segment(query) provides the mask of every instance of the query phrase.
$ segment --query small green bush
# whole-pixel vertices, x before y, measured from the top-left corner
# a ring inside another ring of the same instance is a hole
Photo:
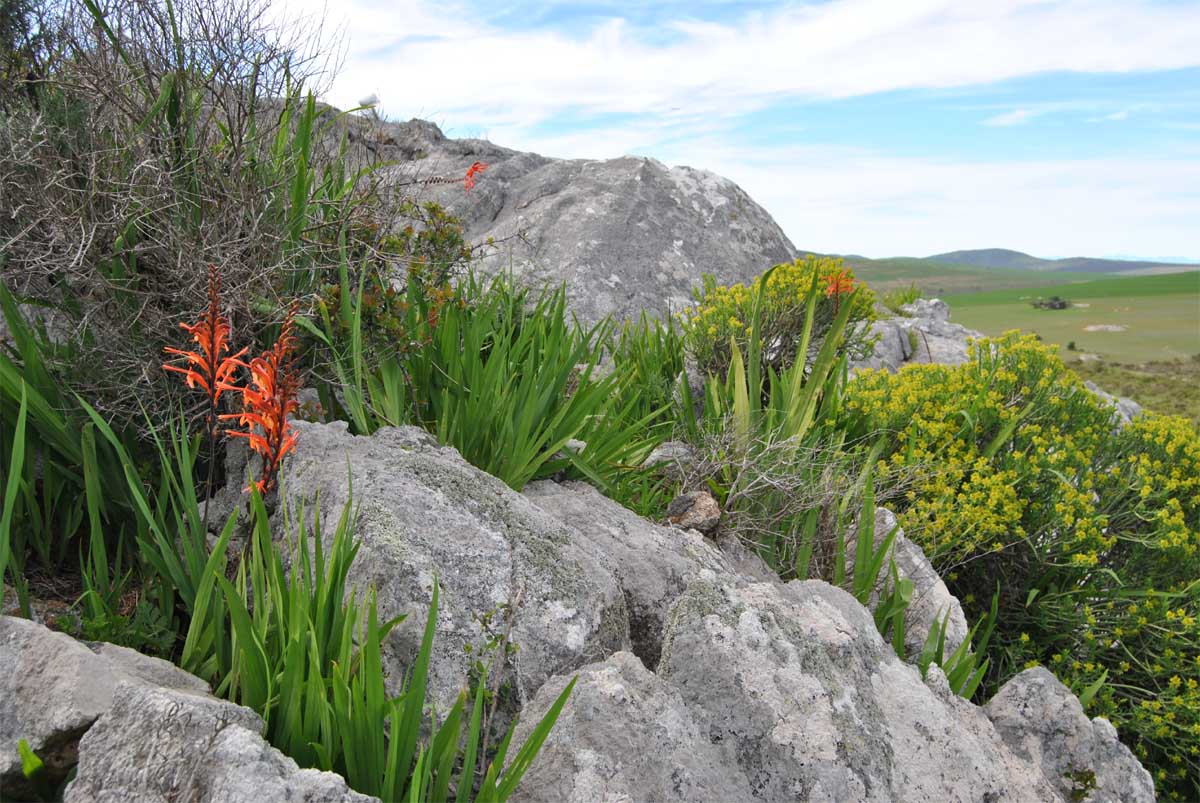
[[[1192,800],[1200,794],[1200,698],[1196,678],[1200,663],[1200,586],[1195,569],[1200,561],[1200,437],[1186,420],[1149,415],[1116,430],[1115,414],[1067,370],[1052,350],[1031,337],[1009,333],[999,340],[973,343],[969,363],[959,366],[908,366],[897,375],[864,371],[847,390],[843,420],[851,434],[893,433],[878,469],[883,485],[892,477],[917,478],[898,500],[898,514],[907,534],[922,546],[972,616],[978,617],[999,581],[1000,617],[988,649],[991,667],[984,694],[1027,665],[1045,664],[1078,693],[1090,712],[1108,717],[1154,775],[1161,797]]]
[[[904,306],[912,303],[922,298],[923,294],[922,290],[913,282],[907,288],[903,288],[887,292],[883,295],[882,300],[885,307],[894,313],[900,314]]]
[[[724,377],[732,360],[730,343],[735,343],[745,355],[750,349],[748,330],[757,304],[761,342],[759,352],[763,369],[785,370],[798,358],[805,330],[808,334],[807,346],[818,349],[845,302],[851,306],[842,349],[854,358],[866,356],[872,345],[866,324],[874,318],[874,294],[864,285],[856,284],[851,273],[839,258],[809,256],[773,268],[748,286],[739,283],[729,286],[716,285],[715,278],[705,275],[702,288],[694,291],[696,305],[681,314],[686,345],[703,373]],[[809,313],[808,299],[817,296],[811,314],[811,324],[806,323]]]

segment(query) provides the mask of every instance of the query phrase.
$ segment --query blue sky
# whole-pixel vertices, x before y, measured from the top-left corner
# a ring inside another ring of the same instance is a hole
[[[345,64],[326,95],[342,107],[375,92],[385,115],[398,120],[418,116],[438,122],[450,136],[483,136],[501,145],[568,158],[602,158],[635,154],[712,170],[734,179],[773,214],[799,248],[874,256],[921,255],[962,248],[1009,247],[1044,256],[1127,256],[1200,260],[1200,0],[834,0],[800,3],[645,0],[638,2],[428,2],[424,0],[352,0],[324,13],[344,33]],[[293,0],[309,14],[321,0]]]

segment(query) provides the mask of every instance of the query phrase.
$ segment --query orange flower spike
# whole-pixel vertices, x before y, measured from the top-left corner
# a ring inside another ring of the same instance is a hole
[[[839,296],[845,293],[851,292],[855,286],[855,281],[851,278],[846,270],[842,269],[831,274],[825,277],[827,282],[825,293],[827,297]]]
[[[250,448],[262,457],[263,471],[262,478],[254,483],[261,493],[265,493],[273,487],[282,459],[296,447],[296,436],[290,429],[289,416],[298,410],[299,379],[291,360],[296,343],[293,329],[298,307],[294,302],[284,321],[279,338],[271,349],[249,363],[250,385],[239,389],[243,397],[243,412],[220,416],[224,419],[236,419],[245,431],[231,431],[229,435],[246,438]]]
[[[487,163],[476,161],[468,169],[465,176],[464,183],[465,191],[469,193],[474,187],[476,182],[475,177],[490,167]]]
[[[239,359],[247,352],[245,348],[232,355],[228,355],[231,329],[229,322],[220,312],[221,275],[216,265],[210,265],[208,279],[208,306],[202,318],[194,324],[181,323],[180,327],[189,333],[197,347],[196,352],[167,347],[164,352],[186,361],[184,365],[164,364],[162,369],[183,374],[189,388],[200,388],[209,397],[210,413],[216,410],[222,392],[230,388],[229,379],[236,370],[246,365]]]

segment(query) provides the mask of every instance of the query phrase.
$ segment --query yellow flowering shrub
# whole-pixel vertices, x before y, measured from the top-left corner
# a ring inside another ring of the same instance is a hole
[[[989,648],[993,671],[985,688],[992,690],[1014,673],[1030,665],[1046,665],[1078,693],[1097,687],[1087,712],[1108,717],[1155,776],[1161,798],[1200,799],[1200,695],[1189,681],[1200,676],[1200,435],[1185,419],[1146,415],[1119,429],[1112,410],[1087,390],[1050,349],[1031,336],[1010,333],[999,339],[972,343],[969,362],[960,366],[909,365],[898,374],[863,372],[847,387],[842,416],[850,436],[893,435],[878,467],[881,484],[893,477],[897,512],[907,534],[923,547],[974,619],[982,614],[1000,584],[1001,618]]]
[[[780,372],[790,366],[799,347],[806,316],[806,302],[814,285],[818,291],[810,349],[819,348],[844,299],[853,304],[844,347],[853,359],[868,354],[872,344],[866,326],[874,317],[875,295],[866,286],[856,282],[840,258],[810,256],[774,267],[767,279],[760,320],[764,364]],[[744,355],[748,352],[748,335],[762,283],[762,276],[749,284],[717,285],[713,277],[706,275],[702,287],[694,291],[696,305],[680,313],[687,347],[702,371],[717,376],[725,376],[730,362],[732,338]]]

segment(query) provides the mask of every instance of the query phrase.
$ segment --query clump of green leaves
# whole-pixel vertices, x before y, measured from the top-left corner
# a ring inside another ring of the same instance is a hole
[[[685,431],[705,457],[701,472],[728,516],[731,529],[754,544],[762,557],[784,577],[807,577],[817,544],[817,530],[823,507],[793,493],[806,483],[820,488],[819,476],[826,474],[825,457],[839,457],[843,440],[825,424],[835,418],[847,370],[842,338],[856,305],[857,290],[847,294],[836,317],[819,333],[815,323],[825,290],[820,273],[810,273],[794,354],[783,371],[764,366],[761,324],[774,269],[756,283],[757,293],[747,321],[748,352],[745,358],[736,339],[730,339],[730,364],[724,376],[708,375],[701,420],[685,416]],[[685,411],[692,406],[687,382],[680,384]],[[833,556],[816,555],[827,571],[835,570]],[[816,354],[809,360],[810,345]]]
[[[884,293],[882,300],[884,305],[894,313],[901,314],[902,307],[920,299],[923,297],[923,293],[914,282],[905,288],[901,288]]]
[[[360,277],[357,291],[351,288],[348,267],[344,265],[339,309],[322,308],[322,327],[311,330],[334,355],[332,368],[338,383],[322,388],[322,405],[349,420],[356,431],[368,434],[382,426],[413,424],[433,432],[441,442],[454,446],[468,461],[518,489],[531,480],[565,471],[606,486],[624,466],[637,465],[655,444],[645,433],[648,422],[636,418],[641,399],[620,400],[620,391],[629,381],[628,372],[619,369],[601,377],[598,365],[610,323],[583,327],[568,313],[564,288],[534,294],[499,277],[487,285],[471,276],[449,295],[431,295],[412,283],[407,291],[406,327],[411,346],[372,362],[363,351],[365,278]]]
[[[387,695],[381,650],[384,639],[401,618],[380,622],[373,590],[361,598],[347,586],[347,575],[358,549],[352,537],[351,502],[346,505],[326,548],[319,513],[314,511],[310,524],[301,508],[295,542],[290,545],[291,569],[286,571],[280,549],[273,543],[269,516],[256,490],[252,490],[253,529],[249,554],[239,564],[233,581],[227,579],[227,549],[235,525],[232,517],[209,557],[197,594],[181,662],[184,667],[214,682],[216,693],[256,710],[266,722],[266,738],[302,765],[336,771],[356,790],[388,800],[445,801],[453,794],[456,800],[503,801],[509,797],[535,758],[572,689],[571,682],[516,753],[509,757],[511,729],[480,779],[476,777],[486,676],[480,677],[473,692],[464,691],[445,715],[434,720],[426,711],[427,678],[437,618],[438,588],[435,584],[420,649],[397,697]],[[285,516],[284,530],[293,531]]]
[[[851,307],[838,337],[842,349],[856,358],[869,354],[873,342],[865,324],[874,318],[874,295],[867,286],[857,283],[840,258],[809,256],[776,266],[749,284],[718,285],[713,277],[705,275],[702,287],[694,291],[696,305],[682,313],[681,319],[688,348],[702,372],[723,376],[732,362],[732,343],[745,354],[755,347],[763,370],[783,371],[796,360],[813,358],[803,346],[819,347],[827,337],[844,306]],[[757,316],[758,325],[754,335],[750,334],[751,316]]]

